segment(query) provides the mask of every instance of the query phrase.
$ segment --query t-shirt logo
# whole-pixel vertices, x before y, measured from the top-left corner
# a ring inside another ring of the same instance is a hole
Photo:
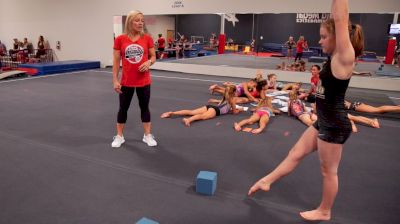
[[[139,63],[142,59],[144,54],[144,50],[143,47],[137,44],[132,44],[128,46],[127,46],[125,50],[125,57],[130,63],[135,64]]]
[[[319,79],[318,84],[316,88],[316,97],[323,99],[325,99],[325,89],[322,85],[321,79],[320,81]]]

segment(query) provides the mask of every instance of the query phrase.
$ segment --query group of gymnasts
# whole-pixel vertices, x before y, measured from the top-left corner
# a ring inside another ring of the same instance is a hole
[[[280,114],[285,113],[286,109],[281,110],[273,106],[273,93],[278,91],[288,95],[287,106],[287,114],[296,118],[307,126],[311,126],[317,119],[315,100],[316,89],[319,79],[320,66],[314,64],[311,68],[311,80],[309,89],[301,89],[302,83],[289,83],[278,88],[277,74],[269,74],[267,79],[263,79],[263,75],[261,71],[257,71],[256,77],[245,82],[235,84],[235,83],[226,82],[221,85],[214,84],[209,87],[210,94],[218,93],[222,95],[222,99],[209,99],[207,105],[194,109],[187,109],[175,111],[169,111],[162,114],[160,118],[169,118],[175,116],[189,116],[182,119],[183,123],[188,126],[195,121],[212,119],[221,115],[230,114],[236,114],[249,108],[238,104],[250,103],[255,106],[249,110],[253,112],[250,117],[233,124],[234,129],[237,131],[243,130],[255,134],[261,133],[266,127],[271,117]],[[351,103],[348,101],[344,101],[345,108],[348,112],[348,117],[351,123],[353,133],[358,131],[356,123],[360,123],[375,128],[381,128],[377,118],[372,119],[367,117],[354,115],[350,114],[350,110],[361,112],[373,113],[400,112],[400,106],[393,106],[389,105],[385,106],[375,107],[359,102]],[[243,126],[253,124],[258,122],[259,127],[255,129],[246,128],[242,129]],[[310,107],[306,107],[306,102],[310,103]]]

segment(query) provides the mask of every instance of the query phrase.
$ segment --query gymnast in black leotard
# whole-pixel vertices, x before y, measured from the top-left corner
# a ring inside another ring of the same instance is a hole
[[[248,193],[250,195],[259,190],[268,191],[273,183],[282,177],[291,173],[302,160],[305,156],[317,150],[320,161],[320,168],[323,179],[322,199],[319,205],[316,209],[299,213],[301,217],[307,220],[331,220],[331,210],[335,200],[338,189],[338,177],[337,173],[341,158],[343,147],[343,143],[349,138],[351,131],[351,125],[344,108],[344,98],[353,70],[356,57],[361,54],[364,46],[362,31],[360,25],[350,25],[349,18],[348,0],[333,0],[331,10],[331,18],[322,23],[320,27],[320,44],[324,53],[329,54],[331,58],[320,73],[320,80],[317,87],[316,104],[318,119],[315,126],[310,126],[303,134],[290,151],[286,158],[270,173],[256,182],[250,189]]]
[[[345,95],[350,79],[342,80],[337,78],[332,74],[330,57],[320,73],[320,80],[317,86],[316,93],[316,104],[318,120],[314,124],[314,128],[318,129],[318,138],[327,142],[333,143],[342,144],[348,139],[352,131],[351,124],[349,120],[343,103]]]

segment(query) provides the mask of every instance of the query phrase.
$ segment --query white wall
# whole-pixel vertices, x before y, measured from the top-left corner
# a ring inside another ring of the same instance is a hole
[[[0,0],[0,40],[10,47],[14,37],[21,39],[26,36],[36,45],[38,36],[43,35],[54,49],[56,41],[61,41],[61,50],[55,50],[56,55],[59,60],[81,59],[86,60],[100,60],[103,66],[111,64],[113,39],[113,16],[126,14],[133,9],[138,9],[148,15],[169,14],[212,13],[222,12],[255,13],[272,12],[276,13],[313,12],[329,12],[330,4],[328,0],[246,0],[147,0],[143,1],[125,0],[112,1],[107,0]],[[400,12],[400,0],[350,0],[350,12]]]
[[[114,36],[116,37],[122,34],[123,32],[122,16],[114,16],[113,19],[113,26]]]

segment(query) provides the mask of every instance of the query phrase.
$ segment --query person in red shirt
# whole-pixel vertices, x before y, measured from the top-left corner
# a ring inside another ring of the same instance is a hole
[[[163,54],[165,49],[165,40],[162,36],[162,34],[158,34],[158,38],[159,37],[157,41],[158,46],[158,50],[160,58],[161,59],[163,58]]]
[[[296,54],[295,61],[296,63],[297,59],[301,60],[303,53],[304,49],[307,48],[308,48],[307,43],[304,39],[304,36],[300,36],[298,42],[297,40],[296,49]]]
[[[125,33],[117,37],[114,42],[113,65],[113,85],[114,89],[119,95],[119,108],[116,127],[117,133],[111,145],[113,147],[120,147],[125,141],[123,134],[124,127],[127,119],[127,112],[136,89],[141,113],[141,119],[143,124],[144,132],[143,141],[149,146],[154,146],[158,145],[151,133],[150,112],[149,108],[151,80],[150,75],[150,66],[155,63],[156,57],[153,39],[143,31],[144,25],[144,14],[138,11],[131,11],[127,17],[125,27]],[[122,61],[122,74],[121,79],[118,78],[121,59]]]
[[[304,92],[299,95],[299,99],[304,100],[310,103],[315,103],[315,98],[316,90],[318,83],[320,79],[319,75],[320,71],[320,66],[315,64],[311,66],[311,78],[310,82],[311,86],[309,90],[306,92]]]

